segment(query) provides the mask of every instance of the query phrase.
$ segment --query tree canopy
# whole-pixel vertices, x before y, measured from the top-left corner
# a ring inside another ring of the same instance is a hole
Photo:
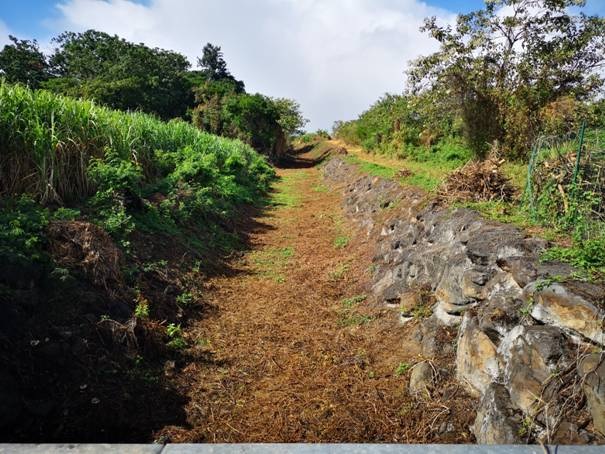
[[[488,0],[484,9],[459,16],[455,26],[440,26],[434,17],[426,20],[423,29],[440,43],[440,50],[417,60],[409,72],[410,91],[415,94],[423,93],[430,98],[430,102],[448,109],[454,107],[461,116],[468,143],[477,155],[482,155],[494,140],[500,141],[515,157],[527,154],[531,142],[542,127],[544,108],[566,97],[579,101],[590,99],[603,85],[603,75],[597,70],[603,66],[605,55],[605,22],[603,18],[573,12],[571,7],[584,5],[581,0]]]
[[[168,119],[183,116],[192,101],[191,88],[188,80],[185,75],[190,66],[187,58],[178,53],[131,43],[121,38],[92,30],[81,33],[65,32],[52,41],[58,46],[50,59],[51,72],[55,77],[46,83],[45,87],[71,96],[92,98],[111,107],[126,110],[140,110],[156,114],[162,118]]]
[[[237,92],[245,92],[245,86],[243,82],[235,79],[231,74],[227,68],[227,65],[220,47],[207,42],[202,51],[202,57],[198,59],[198,66],[205,77],[208,80],[216,82],[221,81],[228,81],[232,82],[234,87]]]
[[[0,53],[0,72],[7,81],[11,83],[22,83],[32,88],[38,88],[40,84],[49,78],[49,69],[47,59],[40,50],[37,41],[21,40],[11,35],[9,38],[12,44],[6,45]]]
[[[300,104],[296,100],[285,98],[273,98],[272,101],[278,112],[278,122],[285,134],[289,137],[302,134],[304,132],[304,128],[309,121],[309,120],[303,117]]]
[[[89,29],[83,33],[65,32],[51,40],[55,45],[54,51],[48,58],[40,51],[36,42],[11,38],[12,44],[5,47],[0,53],[0,70],[4,78],[13,83],[22,83],[34,88],[43,88],[73,97],[91,99],[103,105],[122,110],[138,110],[154,114],[163,119],[182,118],[191,119],[200,129],[216,134],[240,139],[266,154],[275,156],[285,152],[286,137],[299,133],[307,122],[303,117],[298,102],[283,98],[274,100],[264,95],[246,93],[244,82],[235,78],[229,70],[220,46],[207,42],[198,61],[199,70],[191,70],[188,59],[179,53],[132,43],[117,36]]]

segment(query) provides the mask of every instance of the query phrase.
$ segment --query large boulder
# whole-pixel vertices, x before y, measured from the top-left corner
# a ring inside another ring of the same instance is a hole
[[[556,326],[574,335],[580,335],[594,342],[605,345],[605,334],[603,321],[605,317],[605,312],[583,296],[574,292],[567,286],[559,283],[545,284],[541,282],[534,282],[526,287],[524,291],[526,298],[533,303],[531,314],[533,318],[543,323]]]
[[[492,382],[496,381],[500,374],[500,362],[497,353],[497,349],[490,337],[479,328],[479,324],[477,318],[469,313],[464,316],[459,332],[456,356],[456,372],[458,380],[465,386],[470,394],[479,398],[484,393]]]
[[[543,394],[543,388],[549,378],[553,377],[557,371],[565,370],[571,363],[571,351],[568,340],[560,329],[550,326],[528,326],[518,325],[503,340],[499,348],[503,370],[504,383],[509,392],[512,403],[528,415],[535,415],[539,404],[543,404],[549,398]]]
[[[454,347],[453,342],[456,336],[454,328],[449,328],[443,325],[434,315],[428,318],[418,320],[412,326],[405,345],[406,352],[411,355],[417,355],[426,358],[450,357],[454,355]]]
[[[413,367],[410,375],[409,390],[411,394],[421,396],[426,396],[430,395],[430,391],[434,385],[434,374],[433,367],[427,362],[422,362],[417,364]]]

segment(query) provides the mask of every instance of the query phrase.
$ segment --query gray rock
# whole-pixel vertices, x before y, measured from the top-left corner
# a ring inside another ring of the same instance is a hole
[[[591,443],[591,438],[585,430],[581,430],[576,423],[568,421],[562,421],[558,426],[555,432],[552,436],[551,443],[556,444],[572,445],[587,444]]]
[[[520,287],[524,287],[537,279],[538,274],[536,257],[532,256],[528,257],[524,256],[510,257],[501,259],[497,261],[498,266],[504,271],[510,274]]]
[[[455,306],[449,305],[447,303],[439,302],[435,306],[433,312],[433,319],[438,320],[442,325],[451,327],[460,325],[462,318],[459,312],[454,311]],[[467,308],[461,306],[457,307],[462,311]]]
[[[520,311],[524,303],[519,299],[512,297],[499,295],[490,299],[488,303],[484,305],[478,315],[480,327],[492,340],[496,344],[500,344],[500,339],[516,326],[520,323]]]
[[[416,308],[423,304],[422,296],[420,291],[411,290],[407,290],[400,294],[398,302],[400,311],[402,315],[406,316],[410,316]]]
[[[543,387],[554,372],[566,369],[571,363],[571,351],[568,340],[560,329],[550,326],[520,326],[516,327],[503,339],[499,349],[503,366],[503,376],[505,385],[509,392],[511,400],[515,405],[529,415],[535,415],[539,404],[549,401],[553,396],[547,396],[543,394]]]
[[[578,373],[583,380],[583,390],[586,396],[588,405],[593,420],[594,428],[605,436],[605,353],[595,353],[582,358],[578,365]]]
[[[426,396],[430,396],[430,391],[434,385],[434,372],[432,366],[427,362],[422,362],[415,365],[412,369],[410,376],[409,389],[411,394]]]
[[[580,335],[595,342],[605,346],[605,332],[603,328],[603,321],[605,317],[605,312],[583,296],[575,292],[566,284],[554,283],[543,287],[538,283],[532,283],[524,289],[526,299],[533,302],[531,317],[544,323],[552,325],[574,334]]]
[[[444,341],[452,336],[452,333],[445,327],[434,317],[430,317],[421,321],[413,326],[413,330],[410,334],[411,342],[406,343],[405,348],[407,353],[411,355],[418,355],[427,358],[445,357],[454,355],[454,343]]]
[[[485,332],[481,331],[477,317],[468,313],[463,318],[459,333],[456,356],[456,374],[458,379],[466,388],[469,393],[474,396],[479,397],[485,392],[492,382],[496,381],[500,374],[501,368],[496,346]]]
[[[497,384],[491,384],[486,390],[480,402],[475,421],[471,429],[479,444],[517,444],[521,442],[519,435],[519,422],[521,418],[519,410],[515,408],[510,400],[508,392],[504,386]]]

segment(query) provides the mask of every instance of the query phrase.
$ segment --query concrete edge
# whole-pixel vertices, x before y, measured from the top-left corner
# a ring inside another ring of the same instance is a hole
[[[0,454],[63,454],[80,453],[89,454],[112,453],[137,454],[258,454],[262,453],[277,454],[285,453],[300,454],[458,454],[567,454],[575,453],[586,454],[605,454],[605,446],[551,446],[529,445],[447,445],[363,444],[269,444],[170,444],[166,445],[140,444],[0,444]]]

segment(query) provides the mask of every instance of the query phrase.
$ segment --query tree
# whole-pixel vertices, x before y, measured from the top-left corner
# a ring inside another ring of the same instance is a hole
[[[92,30],[81,33],[66,32],[53,39],[58,46],[50,60],[52,72],[57,77],[44,84],[46,88],[72,96],[90,98],[114,108],[125,110],[140,110],[156,114],[164,119],[184,116],[188,107],[193,105],[192,85],[186,75],[190,65],[186,57],[178,53],[131,43],[121,38]]]
[[[196,105],[193,110],[192,119],[194,124],[199,128],[210,133],[239,139],[247,143],[260,152],[267,155],[273,159],[277,159],[285,152],[286,144],[285,136],[279,122],[280,112],[276,104],[269,98],[259,94],[249,94],[245,92],[244,83],[235,79],[227,69],[227,64],[219,47],[209,43],[204,47],[202,59],[198,59],[198,64],[201,68],[201,73],[205,79],[203,83],[194,89]]]
[[[0,53],[0,70],[5,79],[11,83],[22,83],[32,88],[38,88],[42,82],[49,78],[48,65],[46,58],[39,49],[37,41],[21,40],[13,36],[8,36],[12,44],[6,45]]]
[[[279,155],[284,151],[281,142],[285,139],[284,134],[278,122],[279,112],[271,100],[267,97],[260,94],[240,94],[226,99],[224,107],[225,128],[224,132],[227,136],[238,138],[247,143],[262,153],[272,156]]]
[[[301,111],[300,104],[294,100],[286,98],[274,98],[272,101],[278,112],[278,122],[285,134],[289,137],[304,133],[303,129],[310,120],[305,119]]]
[[[199,128],[210,133],[218,135],[224,135],[225,125],[224,105],[227,98],[235,97],[239,94],[237,85],[233,80],[228,79],[217,81],[207,80],[199,86],[194,89],[196,106],[193,111],[193,123]]]
[[[193,122],[199,128],[210,133],[239,139],[250,145],[258,151],[269,156],[274,159],[283,154],[286,146],[284,133],[278,121],[280,117],[279,111],[271,99],[259,94],[255,95],[237,92],[236,83],[232,80],[213,81],[208,81],[196,90],[196,99],[198,103],[193,112]]]
[[[605,56],[605,21],[601,18],[580,13],[572,15],[570,7],[585,5],[582,0],[487,0],[485,9],[459,16],[454,27],[438,25],[435,18],[427,19],[422,29],[440,42],[439,52],[416,60],[408,74],[412,93],[424,93],[436,105],[455,106],[462,118],[467,141],[477,155],[483,156],[492,141],[499,141],[513,157],[524,157],[542,126],[541,113],[546,106],[565,97],[587,101],[600,90],[604,81],[599,69],[603,65]]]
[[[226,80],[233,81],[238,92],[244,92],[244,83],[235,79],[228,70],[226,61],[224,59],[220,46],[216,46],[208,42],[204,47],[202,53],[202,58],[198,58],[198,65],[208,80],[215,81],[221,81]]]

